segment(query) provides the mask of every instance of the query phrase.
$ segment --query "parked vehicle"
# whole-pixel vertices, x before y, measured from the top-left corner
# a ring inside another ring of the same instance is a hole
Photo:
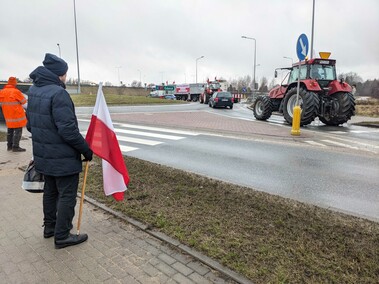
[[[168,100],[176,100],[176,96],[171,94],[169,95],[165,95],[165,97],[164,98]]]
[[[208,104],[210,108],[211,107],[215,108],[218,107],[230,107],[231,110],[233,107],[233,95],[229,92],[215,92],[211,97]]]
[[[268,95],[262,95],[258,96],[253,104],[253,110],[255,118],[259,120],[267,120],[271,115],[273,111],[277,111],[283,114],[286,121],[292,125],[293,113],[293,109],[296,104],[297,98],[297,92],[298,76],[300,73],[300,82],[298,103],[302,110],[301,113],[300,125],[305,125],[310,124],[317,116],[324,124],[335,126],[345,123],[355,114],[355,100],[353,95],[351,86],[342,80],[337,80],[336,70],[335,66],[336,60],[328,59],[330,54],[319,53],[321,58],[316,58],[296,63],[291,67],[285,68],[279,68],[275,70],[275,77],[277,77],[277,70],[289,70],[281,85],[276,87],[270,91]]]
[[[193,101],[198,101],[201,94],[203,93],[204,89],[204,83],[192,83],[188,84],[182,84],[176,85],[175,91],[175,95],[178,100]]]
[[[161,91],[157,90],[155,91],[149,92],[151,93],[147,96],[153,98],[158,98],[162,99],[166,96],[165,95],[164,91]]]

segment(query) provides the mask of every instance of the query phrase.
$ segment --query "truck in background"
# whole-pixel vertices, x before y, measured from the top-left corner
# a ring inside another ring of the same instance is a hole
[[[207,83],[191,83],[185,84],[157,85],[152,87],[152,91],[149,96],[159,97],[163,97],[166,95],[175,95],[177,100],[191,101],[195,102],[200,100],[200,103],[208,103],[211,95],[216,91],[227,91],[228,88],[227,81],[223,79],[216,79],[215,77],[215,81],[211,81],[207,80]],[[207,99],[204,101],[204,97]]]
[[[174,94],[178,100],[192,101],[194,102],[198,101],[201,94],[203,93],[204,89],[204,84],[202,83],[191,83],[187,84],[182,84],[176,85],[175,93]]]

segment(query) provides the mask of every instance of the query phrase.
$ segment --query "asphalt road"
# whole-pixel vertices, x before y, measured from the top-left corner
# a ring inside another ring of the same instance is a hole
[[[251,111],[242,106],[236,107],[232,110],[218,109],[214,110],[198,103],[184,106],[151,106],[110,108],[122,150],[127,155],[185,170],[270,193],[364,217],[379,222],[379,160],[378,155],[379,147],[375,140],[378,134],[375,129],[361,130],[369,138],[360,138],[360,134],[352,124],[335,129],[316,129],[303,129],[302,138],[297,140],[286,135],[291,129],[282,123],[273,121],[268,123],[253,121]],[[88,126],[84,109],[80,109],[81,127],[84,131]],[[227,132],[217,129],[219,125],[226,128],[230,127]],[[241,132],[250,132],[259,131],[259,135]],[[176,131],[185,125],[186,131]],[[194,129],[189,131],[191,124]],[[202,122],[202,117],[208,118]],[[184,116],[185,120],[179,121]]]

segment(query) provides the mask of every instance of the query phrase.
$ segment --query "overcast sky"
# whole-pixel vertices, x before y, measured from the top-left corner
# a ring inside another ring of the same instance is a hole
[[[296,43],[300,34],[305,33],[311,42],[312,12],[312,0],[89,0],[76,0],[76,11],[80,75],[81,80],[89,80],[97,83],[109,81],[117,86],[119,79],[128,85],[134,80],[158,84],[162,82],[191,83],[195,81],[196,69],[196,58],[205,57],[198,60],[198,82],[217,76],[228,80],[253,74],[253,62],[254,40],[241,39],[242,35],[256,39],[256,82],[264,76],[271,82],[275,68],[290,65],[292,61],[284,56],[297,60]],[[2,29],[0,51],[0,79],[6,79],[10,76],[26,79],[32,70],[42,64],[45,53],[53,53],[59,56],[59,44],[61,55],[69,64],[68,77],[77,78],[77,69],[74,15],[74,0],[14,0],[2,4],[0,23]],[[337,73],[357,72],[364,80],[379,78],[379,0],[315,0],[314,49],[317,55],[319,51],[331,51],[331,58],[337,60]]]

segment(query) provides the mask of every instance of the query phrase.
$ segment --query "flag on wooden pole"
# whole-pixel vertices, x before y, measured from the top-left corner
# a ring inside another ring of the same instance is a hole
[[[100,83],[97,95],[96,102],[91,119],[91,121],[85,138],[93,152],[102,159],[103,177],[104,192],[106,196],[112,195],[118,201],[123,200],[125,191],[129,182],[129,176],[119,145],[116,135],[114,131],[113,125],[107,105],[102,90],[102,83]]]

